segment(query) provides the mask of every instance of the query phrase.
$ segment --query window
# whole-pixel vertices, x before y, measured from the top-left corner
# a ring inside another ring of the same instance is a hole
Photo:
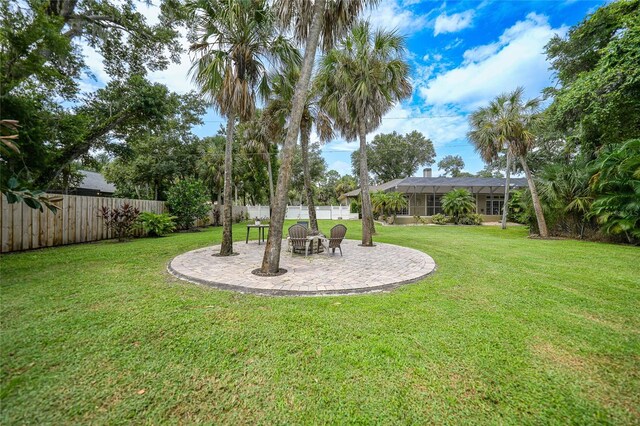
[[[441,199],[442,195],[427,194],[427,213],[431,216],[437,214],[442,214]]]
[[[494,196],[486,199],[486,205],[486,211],[485,209],[487,215],[501,215],[504,205],[504,196]]]

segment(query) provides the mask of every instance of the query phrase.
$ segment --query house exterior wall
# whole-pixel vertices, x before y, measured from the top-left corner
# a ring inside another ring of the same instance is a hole
[[[434,210],[433,194],[418,193],[412,194],[408,193],[406,196],[409,202],[408,209],[397,216],[396,223],[414,223],[413,216],[420,216],[428,222],[434,211],[437,213],[442,212],[438,202],[445,193],[435,193],[435,208]],[[501,217],[501,202],[504,197],[502,191],[495,191],[494,194],[490,194],[478,193],[473,195],[476,200],[476,213],[481,215],[484,221],[499,221]],[[489,205],[490,209],[487,211],[487,200],[491,200],[494,202]]]

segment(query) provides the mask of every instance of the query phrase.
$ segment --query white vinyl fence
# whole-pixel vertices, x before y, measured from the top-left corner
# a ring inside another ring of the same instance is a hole
[[[318,219],[339,220],[358,219],[358,213],[350,213],[349,206],[338,205],[340,206],[316,206],[316,215]],[[302,205],[291,205],[287,207],[285,219],[296,219],[300,220],[309,218],[308,210],[308,206]],[[269,218],[270,214],[270,206],[247,206],[248,218]]]

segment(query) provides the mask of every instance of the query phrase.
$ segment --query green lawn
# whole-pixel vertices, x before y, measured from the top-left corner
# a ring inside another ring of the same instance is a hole
[[[341,297],[275,298],[239,294],[201,287],[174,279],[166,271],[166,263],[177,254],[220,241],[220,228],[128,243],[102,242],[1,256],[1,424],[213,422],[218,423],[476,423],[539,424],[640,423],[640,248],[574,241],[528,239],[523,227],[504,231],[491,227],[379,227],[378,241],[404,245],[428,252],[438,264],[437,272],[419,283],[404,286],[390,293]],[[348,237],[359,237],[358,223],[351,222]],[[239,226],[234,230],[236,239],[244,239],[244,229]],[[331,222],[322,222],[321,228],[328,230]]]

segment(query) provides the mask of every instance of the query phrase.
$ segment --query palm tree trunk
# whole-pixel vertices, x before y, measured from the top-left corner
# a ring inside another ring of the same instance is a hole
[[[267,152],[267,166],[268,170],[269,186],[269,205],[271,206],[273,202],[274,190],[273,180],[272,165],[270,152]]]
[[[288,189],[291,173],[293,156],[301,119],[306,100],[322,25],[326,0],[316,0],[313,9],[313,22],[307,40],[304,57],[299,80],[296,84],[292,105],[291,115],[282,153],[282,162],[280,167],[272,213],[269,236],[266,244],[261,269],[261,273],[275,273],[279,272],[279,266]]]
[[[372,236],[375,231],[371,200],[369,192],[369,177],[367,161],[367,157],[366,128],[363,120],[359,120],[358,127],[359,127],[360,153],[360,180],[362,211],[362,246],[373,246]]]
[[[527,181],[531,195],[539,231],[539,235],[543,238],[548,238],[548,231],[542,208],[538,194],[529,168],[524,157],[520,156],[520,161],[526,176]]]
[[[315,206],[313,200],[313,190],[311,180],[309,162],[309,143],[311,131],[310,123],[306,123],[303,118],[301,125],[301,143],[304,189],[308,206],[309,219],[310,223],[311,235],[318,235],[319,232],[318,227]]]
[[[225,147],[224,183],[223,235],[220,252],[220,256],[228,256],[233,254],[232,237],[232,155],[233,137],[235,121],[234,113],[230,113],[227,118],[227,131]]]
[[[511,160],[511,155],[509,151],[506,152],[507,159],[506,172],[505,187],[504,200],[501,225],[502,229],[507,229],[507,224],[508,204],[510,189],[510,182]]]

